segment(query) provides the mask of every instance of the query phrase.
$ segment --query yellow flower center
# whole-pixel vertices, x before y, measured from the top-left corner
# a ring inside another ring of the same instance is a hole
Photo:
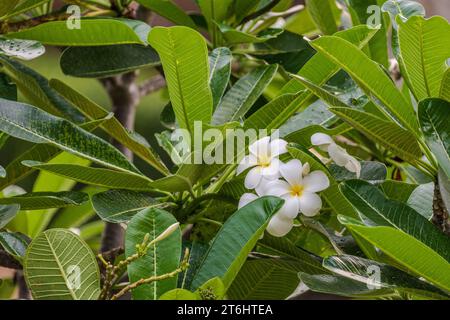
[[[264,168],[266,168],[270,166],[271,162],[271,158],[269,156],[263,155],[258,157],[258,165]]]
[[[291,192],[290,192],[292,196],[294,196],[298,197],[302,195],[304,188],[302,185],[293,185],[295,186],[291,186]]]

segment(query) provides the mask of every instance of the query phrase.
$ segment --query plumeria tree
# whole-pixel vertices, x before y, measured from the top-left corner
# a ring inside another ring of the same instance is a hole
[[[11,147],[22,146],[22,154],[0,166],[0,298],[12,298],[17,285],[20,298],[88,300],[136,299],[141,300],[302,299],[306,291],[362,299],[450,299],[450,77],[450,24],[441,16],[428,17],[419,2],[407,0],[308,0],[301,4],[291,0],[188,0],[192,13],[170,0],[6,0],[0,0],[0,149],[5,158]],[[88,97],[61,79],[49,79],[29,66],[28,60],[39,62],[48,47],[56,47],[58,56],[51,68],[59,68],[67,77],[98,80],[111,100],[111,107],[99,105],[97,97]],[[169,93],[159,120],[166,128],[152,137],[135,131],[136,108],[144,97],[159,91]],[[1,275],[4,268],[15,270],[14,279]]]

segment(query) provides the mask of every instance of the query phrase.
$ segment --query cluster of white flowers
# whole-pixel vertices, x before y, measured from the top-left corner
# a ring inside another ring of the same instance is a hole
[[[317,193],[327,189],[330,184],[328,177],[323,171],[318,170],[311,172],[309,163],[302,164],[299,160],[292,160],[286,163],[280,161],[279,156],[287,152],[287,142],[281,139],[273,140],[269,137],[265,137],[252,144],[249,148],[249,155],[244,157],[237,169],[237,175],[249,169],[244,182],[246,188],[255,192],[242,194],[239,204],[239,209],[262,196],[276,196],[285,200],[283,207],[274,215],[268,225],[267,230],[272,236],[281,237],[289,233],[294,225],[294,219],[301,213],[306,216],[312,217],[318,214],[322,206],[321,198]],[[349,171],[355,173],[359,179],[361,168],[360,161],[348,154],[346,150],[336,144],[330,136],[322,133],[316,133],[311,138],[311,143],[329,154],[330,158],[339,166],[344,167]]]
[[[329,180],[325,173],[321,171],[316,171],[310,172],[310,167],[308,163],[303,165],[299,160],[292,160],[286,163],[281,162],[278,157],[287,152],[287,142],[281,139],[271,140],[270,137],[265,137],[252,144],[249,148],[250,154],[242,160],[237,170],[238,174],[251,168],[245,179],[245,185],[247,189],[254,190],[256,194],[252,193],[245,193],[241,198],[239,204],[240,208],[257,199],[258,197],[270,195],[279,197],[285,200],[283,207],[273,216],[267,227],[267,231],[274,236],[281,237],[289,233],[293,227],[295,218],[301,213],[309,217],[314,216],[319,212],[322,206],[322,202],[320,196],[316,193],[329,188]]]
[[[331,159],[339,166],[344,167],[349,171],[355,173],[358,178],[360,177],[361,169],[361,165],[359,161],[355,158],[348,154],[346,150],[336,144],[332,138],[328,135],[323,133],[317,133],[311,136],[311,141],[312,145],[317,146],[322,150],[328,153]]]

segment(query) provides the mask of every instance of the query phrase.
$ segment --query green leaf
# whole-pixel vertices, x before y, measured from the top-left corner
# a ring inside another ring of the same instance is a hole
[[[423,216],[428,220],[431,220],[433,213],[434,184],[432,181],[430,183],[419,185],[411,194],[407,201],[407,205],[416,211]]]
[[[7,14],[16,7],[16,5],[21,1],[19,0],[9,0],[5,1],[1,1],[0,4],[0,17],[2,17]]]
[[[387,31],[387,27],[382,16],[379,27],[379,30],[371,40],[367,46],[367,50],[371,58],[384,66],[384,67],[389,68],[388,46]],[[369,7],[373,6],[378,8],[379,0],[346,0],[347,5],[352,18],[353,25],[358,25],[370,23],[372,24],[376,21],[370,21],[373,19],[375,12]]]
[[[83,116],[72,106],[50,87],[47,79],[30,68],[16,61],[0,56],[0,61],[4,68],[4,71],[17,86],[23,95],[34,105],[52,114],[65,117],[70,120],[78,123],[84,121]]]
[[[91,199],[94,210],[99,216],[103,220],[114,223],[127,222],[138,213],[145,209],[162,205],[148,194],[122,190],[110,190],[105,192],[94,194]]]
[[[373,61],[355,46],[341,38],[333,36],[325,36],[315,40],[311,43],[314,48],[323,54],[329,59],[341,67],[352,76],[355,81],[372,94],[407,128],[416,133],[418,128],[416,117],[413,109],[405,98],[382,68],[377,63]]]
[[[405,160],[414,162],[422,157],[422,152],[416,138],[414,136],[411,132],[404,129],[391,121],[387,121],[383,119],[363,111],[361,111],[349,108],[337,107],[339,108],[334,107],[329,109],[349,124],[369,138],[380,144],[386,148],[392,151],[397,155]]]
[[[46,231],[34,239],[28,248],[25,259],[24,270],[25,278],[35,300],[96,300],[100,293],[100,276],[97,262],[93,252],[79,237],[67,230],[59,229],[52,229]]]
[[[17,101],[17,88],[16,84],[12,82],[10,78],[5,74],[4,73],[0,73],[0,97],[9,100]],[[0,145],[3,146],[4,142],[2,140],[6,138],[2,136],[0,140]]]
[[[36,41],[24,40],[18,40],[12,39],[10,40],[0,39],[0,52],[8,56],[16,58],[23,60],[31,60],[40,56],[45,53],[45,47],[40,43]]]
[[[13,197],[5,198],[0,198],[0,205],[16,204],[20,205],[21,210],[36,210],[54,208],[63,208],[68,206],[79,205],[83,204],[85,202],[89,200],[86,194],[79,192],[71,191],[69,192],[39,192],[29,193],[22,195]]]
[[[223,37],[226,41],[229,46],[241,44],[254,43],[262,43],[271,39],[275,38],[284,31],[281,29],[266,29],[263,33],[256,35],[237,30],[225,24],[221,23],[217,25]]]
[[[265,129],[269,130],[278,128],[286,122],[295,112],[306,100],[305,99],[309,94],[302,92],[298,94],[284,94],[272,100],[264,106],[260,108],[246,119],[244,123],[244,128],[261,129]]]
[[[15,217],[18,212],[20,208],[20,206],[16,204],[12,204],[14,205],[0,205],[0,230],[4,227]]]
[[[393,200],[388,200],[377,187],[366,182],[358,180],[352,180],[341,183],[340,187],[343,193],[357,210],[364,216],[368,218],[378,226],[386,226],[396,228],[414,237],[435,251],[448,261],[450,261],[450,253],[448,249],[450,246],[450,239],[442,233],[430,222],[424,217],[414,210],[403,203]]]
[[[390,14],[391,20],[395,23],[398,14],[404,20],[408,19],[413,16],[425,16],[426,12],[422,4],[416,1],[408,0],[389,0],[384,3],[382,7],[382,11]]]
[[[302,68],[298,73],[299,76],[303,77],[320,86],[324,84],[335,74],[340,70],[340,67],[329,60],[324,54],[317,52]],[[352,43],[361,49],[373,38],[377,31],[376,29],[372,29],[367,26],[361,25],[362,26],[357,26],[347,30],[337,32],[334,36],[342,38]],[[292,93],[296,93],[306,88],[296,79],[292,79],[282,88],[279,94]]]
[[[187,300],[201,300],[199,295],[185,289],[174,289],[167,292],[166,292],[159,297],[159,300]]]
[[[385,180],[387,175],[387,170],[386,166],[382,163],[373,161],[361,161],[361,171],[359,179],[371,182],[373,183],[376,182],[378,183]],[[347,170],[343,167],[338,166],[335,164],[331,164],[329,169],[332,174],[337,181],[341,181],[357,179],[356,173],[351,172]]]
[[[1,130],[17,138],[35,143],[49,143],[63,150],[93,161],[105,166],[116,169],[133,173],[139,173],[139,171],[129,162],[127,158],[110,144],[90,133],[61,118],[56,117],[37,108],[26,104],[0,99],[0,118]]]
[[[210,124],[213,103],[212,96],[208,81],[209,77],[208,52],[206,43],[204,39],[200,34],[193,30],[185,27],[175,27],[167,28],[157,27],[152,30],[149,36],[149,42],[152,47],[156,49],[160,56],[168,85],[170,98],[176,117],[181,128],[186,129],[193,135],[194,121],[200,121],[206,124]]]
[[[341,276],[326,274],[311,275],[306,273],[301,273],[299,276],[303,283],[312,291],[322,293],[362,299],[367,298],[371,299],[376,298],[380,298],[386,296],[392,296],[394,292],[390,289],[385,289],[375,290],[369,289],[367,285],[355,280]]]
[[[209,32],[212,38],[212,41],[215,45],[219,41],[217,32],[217,28],[216,23],[220,23],[230,16],[232,7],[234,0],[196,0],[201,12],[205,19],[208,27]]]
[[[128,267],[128,274],[131,282],[135,282],[141,279],[165,274],[174,271],[179,265],[181,253],[181,232],[179,228],[167,238],[151,246],[145,256],[131,263]],[[127,226],[125,245],[125,254],[127,258],[136,253],[136,245],[142,243],[146,234],[150,235],[150,241],[156,238],[170,226],[177,222],[175,218],[169,213],[165,211],[157,209],[146,209],[133,217]],[[174,277],[140,286],[132,291],[133,298],[137,300],[156,300],[163,294],[168,291],[176,288],[177,281],[177,277]]]
[[[450,273],[444,270],[450,270],[450,264],[441,256],[415,238],[399,230],[389,227],[368,227],[355,224],[340,216],[340,222],[345,225],[353,232],[374,245],[386,254],[393,260],[419,276],[421,276],[442,289],[449,291],[450,287]]]
[[[253,248],[259,238],[262,234],[271,216],[278,211],[282,205],[283,201],[277,198],[271,197],[263,197],[242,208],[229,218],[211,243],[210,247],[194,277],[191,286],[192,289],[196,289],[202,285],[205,281],[215,277],[220,277],[224,283],[227,290],[247,258],[247,256]]]
[[[2,18],[2,20],[5,19],[24,13],[42,5],[48,2],[50,2],[50,0],[23,0],[16,6],[10,10],[8,10]],[[20,1],[12,0],[8,0],[8,2],[16,3]]]
[[[436,157],[440,166],[449,178],[450,176],[450,102],[435,98],[433,99],[427,99],[420,102],[418,108],[419,122],[426,141],[431,150]]]
[[[439,98],[440,96],[440,98],[450,102],[450,68],[448,68],[444,75],[441,85],[440,92]]]
[[[278,259],[257,259],[255,260],[249,260],[245,263],[228,290],[227,295],[231,300],[283,300],[293,293],[298,286],[300,280],[296,271],[288,269],[288,267],[283,267]]]
[[[225,92],[230,79],[231,71],[232,54],[230,50],[225,47],[214,49],[209,56],[210,75],[209,80],[210,85],[213,98],[213,109],[214,111],[221,100]]]
[[[109,112],[91,100],[81,94],[62,82],[56,79],[50,80],[50,85],[76,107],[81,112],[87,117],[93,120],[105,118],[105,120],[100,125],[101,128],[112,137],[160,172],[165,175],[169,173],[168,169],[164,165],[157,154],[145,140],[138,137],[128,130],[114,117],[106,119],[109,114]]]
[[[90,185],[100,186],[115,189],[120,189],[140,191],[149,191],[154,189],[151,186],[152,181],[144,176],[140,175],[106,169],[100,168],[94,168],[85,166],[70,164],[48,164],[35,161],[24,161],[23,165],[40,170],[51,173],[79,182]]]
[[[133,20],[121,19],[114,19],[96,18],[94,19],[81,19],[80,23],[81,29],[69,29],[66,21],[54,21],[48,22],[20,31],[7,34],[7,38],[19,39],[35,40],[47,45],[60,46],[96,46],[126,44],[145,44],[147,34],[151,27],[142,22]]]
[[[238,80],[235,84],[226,94],[214,113],[212,123],[215,125],[221,125],[233,121],[239,121],[250,109],[267,87],[272,80],[276,73],[278,68],[277,65],[270,65],[258,67],[245,76]]]
[[[170,0],[137,0],[138,3],[151,10],[155,12],[159,15],[178,25],[183,25],[195,29],[197,28],[194,22],[190,16],[182,9],[175,4]]]
[[[30,241],[27,237],[22,234],[18,233],[4,232],[0,232],[0,244],[4,249],[8,253],[13,256],[21,262],[25,255],[28,246]]]
[[[401,202],[406,203],[412,193],[417,187],[417,185],[394,180],[385,180],[379,187],[387,197],[387,198]]]
[[[403,61],[404,70],[401,71],[409,81],[410,87],[418,101],[422,100],[428,97],[439,97],[441,83],[445,73],[448,68],[446,62],[450,55],[450,25],[445,18],[437,16],[427,19],[420,16],[413,16],[403,23],[402,19],[397,19],[399,26],[398,32],[401,58]]]
[[[224,285],[222,281],[218,276],[207,281],[202,285],[195,291],[202,299],[203,300],[223,300],[224,297],[226,292],[225,289]]]
[[[146,67],[152,67],[160,64],[159,57],[153,48],[147,46],[132,44],[126,45],[115,45],[96,47],[69,47],[63,53],[60,60],[60,65],[64,74],[76,77],[87,78],[101,78],[115,75]]]
[[[375,289],[393,289],[405,293],[417,294],[434,298],[440,297],[446,299],[446,294],[426,282],[420,280],[404,272],[386,264],[380,263],[354,256],[346,255],[334,256],[325,258],[323,264],[329,270],[341,276],[352,279],[370,286]],[[373,273],[378,272],[379,278]]]
[[[306,0],[306,7],[309,12],[312,19],[318,28],[323,34],[328,35],[334,34],[338,31],[338,27],[335,20],[336,15],[340,15],[340,12],[336,5],[336,0]]]

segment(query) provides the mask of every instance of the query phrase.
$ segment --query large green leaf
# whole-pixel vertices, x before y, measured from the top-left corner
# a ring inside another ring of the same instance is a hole
[[[403,61],[404,68],[403,72],[405,77],[408,79],[415,97],[419,101],[428,97],[439,97],[441,82],[448,67],[446,63],[450,55],[450,25],[445,18],[437,16],[427,19],[420,16],[413,16],[403,23],[402,19],[397,19],[399,26],[398,32],[401,57]]]
[[[388,121],[366,112],[344,107],[333,107],[330,110],[356,129],[386,148],[392,151],[400,157],[406,160],[413,161],[421,158],[422,152],[416,138],[414,136],[411,132],[404,129],[398,125],[391,121]]]
[[[389,68],[388,50],[387,27],[382,16],[381,18],[379,27],[380,27],[379,31],[375,35],[368,44],[367,49],[370,57],[387,68]],[[367,24],[376,12],[371,11],[369,7],[378,7],[380,0],[346,0],[352,19],[353,25]]]
[[[450,102],[444,100],[433,98],[435,99],[427,99],[420,102],[418,108],[419,122],[426,141],[431,150],[436,157],[440,166],[449,178],[450,176]]]
[[[336,15],[341,14],[337,7],[335,0],[306,0],[306,6],[312,19],[316,25],[319,30],[325,35],[329,35],[333,34],[338,31],[338,27],[336,23]]]
[[[450,262],[450,253],[448,249],[450,246],[450,239],[442,233],[430,222],[416,211],[405,204],[394,200],[387,199],[382,192],[375,186],[367,182],[356,180],[343,182],[340,187],[343,193],[358,211],[378,226],[386,226],[399,229],[415,238],[432,249]]]
[[[37,210],[53,208],[63,208],[68,206],[79,205],[83,204],[85,202],[89,200],[86,194],[79,192],[71,191],[69,192],[39,192],[29,193],[22,195],[13,197],[5,198],[0,198],[0,205],[16,204],[20,205],[21,210]]]
[[[64,74],[77,77],[88,78],[101,78],[131,71],[136,69],[155,66],[160,64],[159,57],[153,48],[147,46],[131,44],[125,45],[115,45],[95,47],[70,47],[63,52],[60,61],[60,65]]]
[[[388,297],[394,294],[393,290],[389,289],[384,289],[374,290],[368,288],[367,284],[348,278],[342,276],[327,274],[312,275],[305,273],[301,273],[299,276],[303,283],[311,290],[315,292],[348,297],[352,297],[360,299],[368,299],[380,298],[386,296]]]
[[[417,120],[413,109],[401,92],[396,87],[394,83],[379,65],[368,57],[354,45],[347,41],[341,38],[333,36],[325,36],[315,40],[311,43],[314,48],[323,54],[329,59],[341,67],[354,78],[353,79],[372,95],[376,97],[407,129],[417,132],[418,128]]]
[[[7,225],[16,215],[19,211],[20,207],[17,203],[12,205],[0,205],[0,229],[1,229]]]
[[[151,246],[145,256],[131,263],[128,267],[128,273],[131,283],[144,278],[161,275],[174,271],[179,265],[181,253],[181,231],[178,229],[167,238]],[[170,226],[177,222],[175,218],[169,213],[165,211],[157,209],[146,209],[135,215],[129,223],[126,231],[125,250],[125,255],[128,257],[136,253],[136,245],[141,244],[146,234],[150,235],[150,241],[157,237]],[[162,281],[153,282],[139,287],[132,291],[133,298],[137,300],[156,300],[164,293],[175,288],[177,283],[177,277],[172,277]]]
[[[129,221],[135,215],[145,209],[162,205],[148,194],[122,190],[110,190],[105,192],[94,194],[91,199],[93,207],[96,212],[103,220],[114,223],[125,222]]]
[[[0,62],[2,63],[5,72],[17,86],[23,95],[34,105],[41,108],[46,111],[56,115],[65,117],[70,120],[76,122],[83,122],[84,120],[83,116],[56,92],[50,87],[47,79],[32,69],[16,61],[0,56]]]
[[[448,68],[444,75],[441,85],[440,92],[439,98],[440,96],[440,98],[450,102],[450,68]]]
[[[231,13],[232,5],[235,0],[197,0],[198,5],[206,21],[213,43],[217,44],[219,40],[218,35],[216,23],[220,23],[224,21]]]
[[[244,264],[227,292],[227,296],[233,300],[283,300],[293,293],[297,287],[300,280],[298,276],[298,272],[288,267],[283,265],[283,260],[279,259],[258,259],[254,260],[249,260]],[[284,264],[289,264],[286,261]]]
[[[330,61],[326,56],[319,52],[318,52],[306,63],[298,73],[298,75],[309,80],[317,85],[323,85],[335,74],[340,70],[340,67]],[[357,26],[350,29],[338,32],[334,36],[342,38],[352,43],[361,49],[367,45],[369,41],[373,38],[377,31],[376,29],[372,29],[367,26],[361,25],[362,26]],[[283,87],[279,94],[294,93],[306,89],[297,79],[292,79]]]
[[[263,197],[238,210],[234,215],[229,218],[211,243],[210,247],[194,277],[191,285],[191,289],[196,289],[206,281],[215,277],[220,277],[223,281],[227,290],[247,258],[247,256],[253,248],[259,238],[263,233],[266,226],[271,216],[279,210],[282,205],[283,201],[277,198],[271,197]]]
[[[383,4],[382,9],[385,12],[389,13],[393,22],[395,22],[397,15],[398,15],[405,20],[413,16],[425,16],[426,12],[422,4],[414,0],[388,0]]]
[[[25,259],[24,270],[26,280],[34,299],[39,300],[96,300],[100,293],[100,276],[97,262],[93,252],[79,237],[67,230],[59,229],[52,229],[46,231],[34,239],[28,248]]]
[[[49,143],[61,149],[93,161],[105,166],[134,173],[140,172],[129,162],[127,158],[110,144],[90,133],[61,118],[56,117],[37,108],[26,104],[0,99],[0,118],[1,130],[14,137],[36,143]]]
[[[225,47],[214,49],[209,56],[210,73],[209,82],[211,88],[213,99],[213,109],[215,109],[221,100],[230,79],[231,71],[232,54],[230,50]]]
[[[339,220],[353,232],[374,245],[396,262],[417,275],[421,276],[442,289],[449,291],[450,287],[450,264],[441,256],[418,240],[402,231],[389,227],[368,227],[357,224],[344,217],[339,216]]]
[[[145,44],[147,35],[150,29],[148,25],[139,21],[123,19],[111,19],[100,18],[96,19],[83,19],[80,21],[81,29],[68,29],[66,21],[56,21],[48,22],[20,31],[7,34],[6,36],[10,38],[33,40],[39,41],[44,44],[58,46],[96,46],[126,44]]]
[[[26,250],[28,246],[30,241],[27,237],[22,234],[18,233],[4,232],[0,232],[0,245],[5,251],[11,255],[16,259],[21,262],[23,262],[23,259],[26,253]]]
[[[159,15],[173,22],[178,25],[183,25],[191,28],[196,29],[196,26],[194,22],[188,14],[170,0],[137,0],[137,2],[155,12]]]
[[[226,41],[229,46],[241,44],[253,43],[262,43],[271,39],[275,38],[284,31],[281,29],[267,29],[262,34],[256,35],[244,32],[233,28],[225,24],[221,23],[222,24],[218,24],[219,29],[223,37]]]
[[[211,91],[209,85],[209,74],[208,53],[206,43],[204,39],[200,34],[193,30],[185,27],[175,27],[167,28],[157,27],[152,30],[149,36],[149,43],[156,49],[160,56],[168,85],[170,97],[176,117],[181,128],[186,129],[193,135],[194,122],[199,121],[205,124],[210,124],[213,103]]]
[[[152,166],[163,174],[169,174],[168,170],[162,162],[157,154],[145,140],[127,130],[115,117],[111,117],[100,124],[100,127],[111,136]],[[109,112],[91,100],[81,94],[62,82],[56,79],[51,79],[50,84],[51,86],[68,100],[86,116],[92,120],[105,118],[108,116]]]
[[[8,0],[6,1],[1,1],[0,4],[0,17],[2,17],[10,12],[10,11],[14,9],[16,5],[21,1],[19,0]]]
[[[212,123],[215,125],[221,125],[233,121],[239,121],[249,111],[252,106],[264,91],[275,75],[278,69],[277,65],[270,65],[268,66],[262,66],[255,69],[251,72],[237,81],[233,87],[227,92],[214,113]]]
[[[5,19],[24,13],[33,9],[41,5],[51,1],[52,0],[24,0],[20,1],[12,0],[13,1],[9,0],[5,1],[1,1],[4,2],[16,3],[20,2],[18,5],[13,8],[10,8],[14,10],[8,10],[2,18]]]
[[[386,289],[393,289],[405,293],[417,294],[432,298],[442,298],[446,299],[445,293],[429,284],[414,277],[404,272],[386,264],[380,263],[354,256],[346,255],[326,257],[323,263],[324,267],[337,274],[360,282],[372,287],[373,290]]]
[[[93,185],[105,187],[113,189],[121,189],[141,191],[148,191],[153,189],[150,186],[152,181],[144,176],[140,175],[100,168],[95,168],[73,164],[55,163],[48,163],[50,164],[34,161],[25,161],[22,163],[26,166],[47,172],[79,182],[90,185]]]

